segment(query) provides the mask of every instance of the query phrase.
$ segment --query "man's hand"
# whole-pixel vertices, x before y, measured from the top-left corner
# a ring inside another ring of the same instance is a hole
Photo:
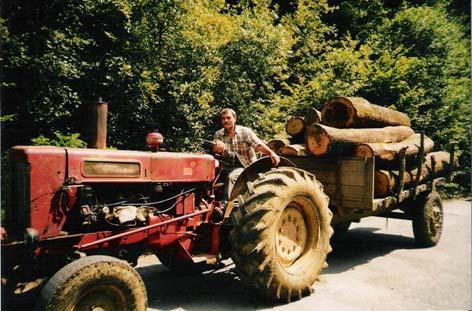
[[[280,162],[280,157],[264,143],[260,143],[262,144],[258,145],[257,151],[261,152],[261,153],[270,157],[273,165],[275,166],[273,167],[277,167]]]
[[[218,140],[214,143],[213,148],[213,152],[219,154],[223,154],[223,153],[225,149],[225,144],[221,141]]]
[[[275,167],[277,167],[280,162],[280,158],[276,153],[272,151],[270,155],[269,155],[271,159],[274,166]]]

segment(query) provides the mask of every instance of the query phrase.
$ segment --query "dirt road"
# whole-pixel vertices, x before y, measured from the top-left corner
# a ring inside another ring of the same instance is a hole
[[[234,266],[230,260],[226,261],[226,266],[216,271],[207,272],[201,275],[180,275],[170,271],[161,265],[149,265],[157,262],[154,256],[148,256],[141,259],[138,269],[146,284],[149,300],[149,310],[252,310],[259,309],[296,310],[391,310],[407,309],[422,310],[440,309],[472,310],[471,247],[471,203],[467,201],[447,201],[445,205],[445,219],[442,239],[436,247],[424,249],[415,248],[410,221],[389,219],[387,224],[386,219],[373,217],[364,219],[358,224],[353,224],[347,235],[333,244],[334,251],[328,257],[329,268],[324,270],[318,283],[314,285],[315,293],[298,301],[288,304],[276,305],[262,301],[238,279],[233,270]]]

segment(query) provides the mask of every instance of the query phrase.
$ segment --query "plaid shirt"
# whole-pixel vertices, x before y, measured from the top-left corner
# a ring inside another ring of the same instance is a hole
[[[238,166],[238,160],[245,168],[257,159],[255,150],[262,142],[251,129],[237,125],[235,127],[235,135],[231,138],[228,136],[226,130],[223,128],[219,130],[215,133],[215,139],[224,142],[225,148],[223,155],[225,162],[227,162],[229,166]]]

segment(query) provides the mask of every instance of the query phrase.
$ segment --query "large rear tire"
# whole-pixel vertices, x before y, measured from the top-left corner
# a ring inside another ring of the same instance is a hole
[[[147,296],[144,284],[139,274],[125,262],[109,256],[91,256],[76,260],[59,270],[48,282],[42,290],[36,306],[36,310],[64,311],[74,310],[78,311],[93,310],[112,310],[121,311],[128,310],[145,311],[147,307]]]
[[[332,214],[328,207],[328,197],[324,194],[322,185],[316,181],[314,175],[300,169],[284,167],[260,175],[254,182],[248,182],[246,193],[238,195],[239,207],[231,215],[234,227],[230,235],[231,249],[231,256],[242,279],[255,288],[262,294],[272,299],[288,301],[299,298],[312,292],[311,287],[318,277],[322,268],[326,266],[326,258],[331,249],[329,241],[333,231],[330,225]]]
[[[414,235],[416,244],[421,247],[431,247],[436,245],[439,241],[442,233],[443,221],[443,208],[441,198],[437,192],[434,191],[429,193],[419,195],[415,204],[416,209],[415,209],[412,222]]]

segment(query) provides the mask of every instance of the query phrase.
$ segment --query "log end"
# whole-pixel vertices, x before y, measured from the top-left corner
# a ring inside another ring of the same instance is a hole
[[[267,146],[276,153],[279,153],[281,147],[282,147],[288,144],[288,142],[280,139],[273,139],[267,143]]]
[[[391,190],[391,185],[389,175],[381,171],[375,171],[374,177],[375,183],[374,191],[374,195],[376,198],[385,197],[389,195]]]
[[[323,107],[321,111],[321,119],[323,124],[334,127],[338,128],[342,128],[351,127],[355,120],[356,115],[356,111],[352,103],[348,97],[335,97],[334,99],[326,103]]]
[[[298,152],[291,147],[289,146],[284,146],[280,148],[280,154],[284,156],[298,156]]]
[[[365,158],[374,156],[374,152],[373,151],[368,145],[362,144],[357,146],[356,147],[354,151],[354,156],[357,157],[365,157]]]
[[[307,149],[315,156],[319,156],[326,155],[328,151],[331,141],[330,137],[324,129],[320,126],[315,124],[308,127],[306,131],[305,141]]]
[[[290,119],[289,119],[286,124],[286,133],[291,136],[298,136],[303,134],[305,130],[305,123],[303,119],[299,117],[295,117]]]

